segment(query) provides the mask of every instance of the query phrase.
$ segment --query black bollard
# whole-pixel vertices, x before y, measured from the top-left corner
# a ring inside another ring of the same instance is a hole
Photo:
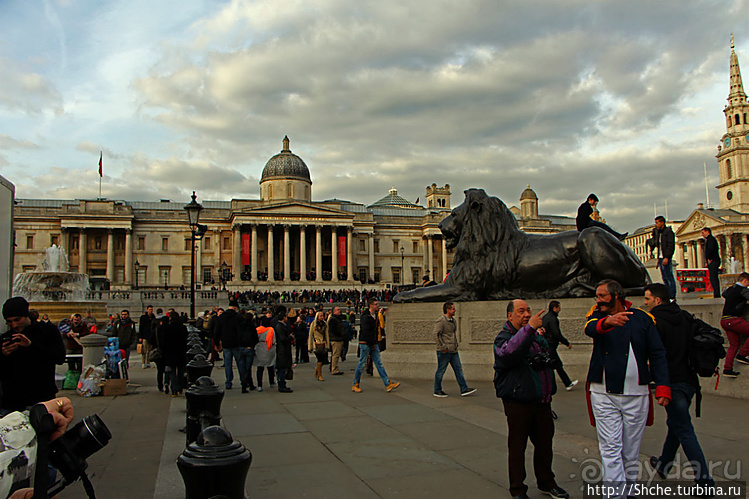
[[[188,445],[196,440],[202,429],[210,426],[220,424],[221,416],[220,411],[222,402],[224,395],[224,391],[217,386],[211,378],[205,376],[197,379],[195,384],[187,390],[185,392],[187,410],[186,425],[186,444]]]
[[[187,499],[206,499],[216,497],[243,499],[246,477],[252,462],[252,454],[241,442],[235,441],[230,433],[226,429],[219,426],[211,426],[204,429],[197,438],[196,442],[190,444],[176,461],[185,486]]]
[[[189,362],[196,357],[195,356],[199,354],[204,355],[206,354],[206,352],[201,345],[197,344],[194,344],[186,353],[186,357],[188,362]]]
[[[186,367],[188,379],[188,384],[191,385],[195,384],[198,379],[203,376],[210,377],[212,371],[213,365],[207,361],[205,355],[197,353],[191,361],[187,363]]]

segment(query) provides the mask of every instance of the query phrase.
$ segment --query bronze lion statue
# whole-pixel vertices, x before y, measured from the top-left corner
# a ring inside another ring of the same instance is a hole
[[[465,201],[438,225],[448,248],[455,248],[453,267],[443,284],[401,292],[395,296],[394,302],[439,301],[476,301],[518,298],[532,299],[594,296],[596,283],[605,278],[615,279],[632,292],[642,293],[642,288],[650,281],[647,271],[631,249],[606,231],[593,227],[580,231],[569,231],[548,235],[528,234],[520,230],[513,214],[500,199],[488,196],[482,188],[465,190]]]

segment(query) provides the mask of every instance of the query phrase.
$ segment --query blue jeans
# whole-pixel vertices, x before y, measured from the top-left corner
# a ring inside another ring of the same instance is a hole
[[[438,365],[434,381],[434,392],[437,393],[442,391],[442,381],[448,365],[451,365],[460,388],[461,393],[467,391],[468,389],[463,373],[461,361],[458,353],[445,353],[437,351],[437,357]]]
[[[667,286],[669,290],[670,298],[674,299],[676,296],[676,292],[677,290],[675,280],[673,274],[672,259],[670,259],[667,265],[662,264],[663,258],[659,258],[658,261],[658,265],[657,265],[660,270],[663,283]]]
[[[709,469],[702,450],[694,431],[689,412],[690,405],[696,389],[688,383],[672,383],[671,388],[671,402],[666,406],[668,430],[658,465],[661,470],[668,473],[680,445],[694,470],[695,480],[701,484],[713,484],[713,479],[709,474]]]
[[[379,346],[376,344],[372,347],[362,342],[359,346],[360,351],[359,360],[355,373],[354,384],[359,384],[360,382],[362,372],[366,364],[367,358],[371,355],[372,360],[377,369],[381,379],[386,387],[389,385],[389,379],[381,360]]]
[[[244,380],[245,376],[244,363],[242,359],[242,351],[247,349],[242,347],[226,348],[223,349],[224,356],[225,378],[226,378],[225,385],[228,390],[232,387],[233,377],[233,362],[232,358],[236,359],[237,367],[239,372],[240,380]]]
[[[166,377],[165,383],[171,390],[172,394],[182,391],[184,389],[183,382],[185,374],[185,366],[167,366]]]

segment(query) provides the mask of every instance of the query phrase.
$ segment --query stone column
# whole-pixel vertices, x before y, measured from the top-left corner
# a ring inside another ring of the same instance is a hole
[[[274,280],[274,252],[273,229],[273,225],[268,223],[268,281],[270,282]]]
[[[433,247],[432,243],[433,237],[432,235],[427,235],[428,255],[428,264],[429,276],[432,281],[435,278],[433,270]]]
[[[447,276],[448,271],[447,266],[448,261],[447,257],[447,253],[446,240],[444,236],[442,238],[442,276],[441,274],[442,279],[438,282],[444,282],[444,280]]]
[[[700,240],[698,240],[693,242],[693,250],[695,253],[694,265],[693,268],[699,268],[706,267],[706,262],[703,258],[703,248]]]
[[[685,249],[685,247],[683,243],[679,243],[678,245],[679,249],[679,268],[684,269],[682,268],[686,268],[686,258],[684,258],[689,256],[684,254],[688,251],[688,245]]]
[[[332,272],[332,282],[338,282],[338,253],[337,226],[331,226],[331,239],[332,245],[331,244],[332,253],[331,258],[332,266],[331,264]]]
[[[368,279],[374,279],[374,233],[370,233],[368,236]]]
[[[284,225],[283,260],[283,282],[289,282],[290,280],[291,267],[290,262],[290,238],[289,234],[290,226],[287,224]]]
[[[322,281],[322,241],[321,237],[322,225],[316,225],[316,263],[316,276],[315,281],[318,282]]]
[[[114,282],[114,234],[112,229],[108,229],[107,248],[106,278],[112,283]]]
[[[237,283],[241,281],[241,272],[242,268],[241,261],[242,246],[241,235],[241,224],[233,224],[233,238],[232,267],[232,272],[234,276],[232,282]]]
[[[84,228],[80,228],[79,245],[79,273],[86,274],[87,272],[86,260],[87,256],[87,240],[86,233]]]
[[[252,281],[256,281],[257,279],[258,266],[257,261],[258,252],[257,235],[257,225],[253,224],[251,228],[252,231],[251,236],[251,273],[250,277]]]
[[[352,281],[354,262],[354,253],[352,249],[353,227],[349,226],[346,230],[347,234],[347,268],[346,281]]]
[[[215,269],[218,271],[222,262],[221,261],[221,247],[222,243],[221,238],[221,230],[217,228],[214,231],[214,239],[215,239],[214,243]]]
[[[66,227],[61,227],[60,230],[61,234],[60,238],[60,242],[59,246],[65,249],[66,253],[70,256],[70,247],[68,239],[69,235]]]
[[[306,274],[307,270],[307,265],[306,261],[307,257],[306,252],[306,226],[302,224],[299,228],[300,232],[300,281],[306,281],[307,279]]]
[[[125,271],[124,273],[125,285],[131,286],[133,282],[133,261],[132,238],[132,229],[126,229],[125,234]]]

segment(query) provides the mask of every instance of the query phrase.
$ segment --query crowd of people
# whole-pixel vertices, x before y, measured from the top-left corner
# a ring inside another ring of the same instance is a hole
[[[385,290],[349,289],[340,290],[330,289],[307,289],[288,291],[259,291],[229,292],[229,299],[236,300],[239,305],[305,304],[320,304],[345,303],[358,308],[363,307],[370,298],[375,298],[379,301],[390,302],[398,290],[394,288]]]

